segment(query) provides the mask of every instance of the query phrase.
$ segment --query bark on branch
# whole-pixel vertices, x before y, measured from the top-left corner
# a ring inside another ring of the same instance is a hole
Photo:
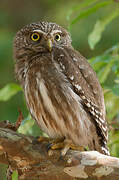
[[[93,180],[99,178],[102,180],[119,180],[119,159],[114,157],[106,156],[95,151],[89,151],[81,152],[73,151],[69,151],[65,157],[61,158],[60,154],[60,150],[55,150],[51,156],[48,155],[47,150],[47,143],[45,142],[39,143],[35,141],[33,137],[17,133],[12,130],[5,127],[0,127],[0,163],[6,164],[10,165],[13,170],[17,170],[19,175],[19,180],[56,180],[72,180],[77,179],[81,180],[84,179],[88,179]]]

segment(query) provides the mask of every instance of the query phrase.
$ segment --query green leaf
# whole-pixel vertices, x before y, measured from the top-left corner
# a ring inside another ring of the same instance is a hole
[[[113,132],[113,130],[110,134],[109,139],[109,147],[111,151],[111,155],[114,156],[119,157],[119,131]]]
[[[30,113],[26,119],[24,119],[24,120],[20,126],[18,130],[18,132],[24,134],[28,134],[30,129],[32,129],[32,128],[34,124],[34,120],[32,119],[31,118]]]
[[[80,11],[78,10],[82,9],[86,7],[87,8],[89,6],[94,5],[94,3],[101,1],[99,0],[92,0],[94,1],[90,0],[86,0],[84,1],[78,5],[77,5],[71,9],[74,11]]]
[[[43,132],[41,130],[35,121],[31,118],[30,114],[26,117],[28,118],[25,118],[22,122],[22,123],[19,128],[18,131],[19,133],[35,136],[42,136],[40,135],[45,136],[47,137],[47,135]]]
[[[11,84],[7,84],[4,88],[0,89],[0,101],[7,101],[8,100],[20,91],[23,89],[18,85],[14,83],[9,83]]]
[[[99,78],[101,83],[104,83],[108,76],[111,70],[111,68],[113,64],[115,61],[112,59],[104,68],[102,72],[101,73]]]
[[[80,19],[85,17],[95,12],[99,9],[110,4],[111,3],[113,2],[111,1],[104,1],[106,2],[102,2],[95,5],[91,8],[85,10],[80,13],[71,23],[71,25],[72,25],[79,21]]]
[[[119,112],[119,97],[114,94],[110,91],[108,91],[104,94],[105,98],[105,101],[107,113],[107,116],[110,120],[114,118],[115,116],[116,118],[116,116]]]
[[[117,84],[112,87],[112,91],[115,95],[119,96],[119,84]]]
[[[12,175],[12,180],[18,180],[18,172],[16,171],[14,171]]]
[[[66,18],[67,18],[68,21],[70,21],[70,18],[72,14],[73,13],[82,9],[89,6],[93,5],[94,3],[100,1],[98,0],[92,0],[94,1],[90,0],[85,0],[87,1],[83,1],[82,3],[78,3],[80,4],[75,6],[71,9],[70,9],[68,13]]]
[[[94,49],[95,45],[99,42],[102,36],[102,34],[104,31],[106,27],[112,20],[118,16],[119,16],[119,9],[116,9],[116,10],[112,12],[107,16],[102,19],[103,20],[98,20],[94,26],[94,27],[93,31],[89,34],[88,41],[89,45],[91,49]]]
[[[94,58],[89,59],[89,61],[96,72],[98,76],[99,79],[102,78],[102,72],[105,71],[105,67],[111,62],[112,58],[112,56],[108,54],[104,54],[96,57],[92,57]]]

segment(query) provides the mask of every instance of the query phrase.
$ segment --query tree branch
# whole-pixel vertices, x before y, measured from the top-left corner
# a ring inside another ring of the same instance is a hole
[[[48,144],[45,142],[40,143],[36,141],[34,141],[34,137],[28,136],[23,135],[13,131],[5,127],[0,125],[0,163],[9,164],[13,170],[17,170],[19,175],[19,180],[38,180],[36,179],[45,180],[60,180],[89,179],[93,180],[100,177],[103,180],[115,180],[119,179],[119,159],[117,158],[104,155],[96,151],[87,151],[83,152],[73,151],[71,149],[63,159],[60,155],[60,150],[54,150],[52,154],[48,155],[47,148]]]

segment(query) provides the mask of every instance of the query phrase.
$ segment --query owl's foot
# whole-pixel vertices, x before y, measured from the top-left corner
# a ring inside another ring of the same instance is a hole
[[[47,148],[48,150],[48,154],[51,155],[53,154],[53,150],[61,149],[61,156],[65,156],[69,149],[80,151],[84,151],[85,150],[84,147],[73,144],[71,140],[66,139],[62,138],[57,138],[55,139],[47,137],[46,137],[41,136],[37,138],[38,143],[39,142],[44,142],[42,141],[47,142],[48,142]]]
[[[59,149],[63,147],[64,138],[57,138],[55,139],[47,137],[41,136],[34,139],[36,140],[34,141],[41,142],[39,143],[43,142],[47,142],[47,149],[49,152],[52,148],[52,150]]]
[[[61,152],[61,156],[65,156],[68,150],[70,149],[80,151],[84,151],[85,150],[84,147],[75,145],[69,140],[65,139],[64,141],[56,143],[56,142],[50,144],[50,146],[49,146],[51,150],[62,149]],[[50,150],[49,151],[50,153]]]
[[[79,146],[74,144],[71,142],[67,140],[64,142],[64,147],[61,152],[61,155],[64,156],[65,156],[68,150],[70,149],[78,151],[84,151],[84,147],[83,146]]]
[[[48,143],[47,146],[47,150],[50,157],[53,153],[53,150],[60,149],[63,147],[64,138],[57,138],[55,139],[47,137],[41,136],[39,137],[37,137],[37,141],[41,143],[42,142],[47,142]]]

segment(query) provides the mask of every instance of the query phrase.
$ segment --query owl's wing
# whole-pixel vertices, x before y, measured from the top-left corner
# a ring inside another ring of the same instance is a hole
[[[68,80],[72,86],[74,92],[78,95],[79,95],[82,100],[82,104],[91,115],[97,128],[98,135],[101,137],[102,141],[102,143],[106,145],[108,137],[107,124],[105,118],[105,110],[104,99],[102,89],[99,82],[95,72],[94,72],[92,68],[86,59],[78,52],[73,49],[66,48],[64,51],[58,50],[56,58],[57,57],[58,57],[57,60],[62,70],[65,74],[68,79]]]

